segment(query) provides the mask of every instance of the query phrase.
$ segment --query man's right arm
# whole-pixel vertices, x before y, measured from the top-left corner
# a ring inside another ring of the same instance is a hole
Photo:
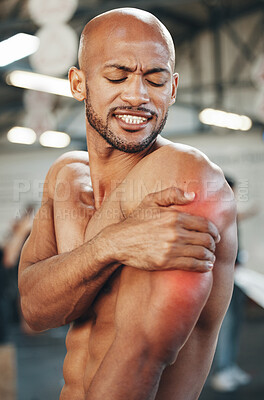
[[[22,312],[29,325],[36,330],[42,330],[63,325],[73,321],[85,313],[91,304],[99,290],[119,265],[113,260],[111,248],[108,244],[108,239],[102,234],[74,249],[58,254],[54,220],[54,191],[56,178],[58,174],[58,166],[50,170],[45,183],[42,205],[35,217],[31,233],[22,251],[19,269],[19,284]],[[58,162],[64,166],[65,162]]]
[[[208,243],[208,232],[212,237],[212,243],[217,236],[217,229],[209,222],[199,217],[185,215],[184,220],[179,221],[177,214],[165,210],[168,201],[177,204],[186,204],[192,200],[184,198],[182,192],[176,189],[165,191],[161,194],[147,196],[138,207],[140,219],[137,215],[117,221],[103,215],[116,215],[114,208],[118,203],[111,203],[111,196],[97,213],[101,214],[101,218],[96,218],[91,239],[76,247],[58,254],[54,220],[54,212],[53,189],[43,192],[43,203],[34,220],[32,232],[23,249],[19,270],[19,287],[21,298],[22,311],[27,322],[34,330],[43,330],[69,323],[89,312],[89,308],[99,291],[113,272],[122,264],[126,264],[143,269],[158,269],[168,268],[166,259],[174,260],[169,269],[183,268],[180,261],[186,248],[190,249],[192,240],[195,245],[189,257],[184,257],[185,262],[184,269],[198,270],[202,272],[208,271],[208,262],[213,260],[214,246],[204,244],[205,238]],[[184,238],[175,249],[174,242],[177,232]],[[48,175],[49,183],[57,177],[53,167],[51,170],[55,178]],[[151,215],[144,212],[148,209],[152,210]],[[195,238],[195,230],[200,231]],[[160,248],[161,235],[163,246]],[[51,184],[52,189],[56,184]],[[201,248],[207,250],[201,252]],[[152,249],[158,249],[156,253]]]

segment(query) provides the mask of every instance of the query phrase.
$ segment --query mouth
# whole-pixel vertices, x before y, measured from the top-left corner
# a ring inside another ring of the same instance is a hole
[[[114,113],[114,116],[122,128],[130,131],[134,131],[144,129],[147,125],[149,121],[153,118],[152,114],[148,112],[134,112],[126,110],[127,111],[119,111]]]
[[[117,118],[128,124],[135,124],[133,125],[145,123],[148,119],[144,117],[139,117],[127,114],[123,115],[116,115],[116,119]]]

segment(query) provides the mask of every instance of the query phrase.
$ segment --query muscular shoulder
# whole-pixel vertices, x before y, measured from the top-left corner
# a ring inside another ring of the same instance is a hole
[[[173,143],[169,143],[150,154],[140,161],[127,177],[127,180],[133,180],[133,185],[127,183],[128,197],[132,199],[130,207],[135,208],[145,195],[149,193],[165,189],[172,186],[176,186],[184,191],[196,193],[195,201],[187,206],[179,206],[180,210],[186,212],[208,217],[224,227],[227,222],[235,219],[235,203],[233,193],[226,181],[223,172],[219,167],[209,160],[207,156],[197,149],[190,146]]]
[[[84,151],[72,151],[66,153],[61,156],[54,162],[50,168],[46,177],[45,184],[43,192],[43,201],[45,201],[49,198],[54,199],[55,188],[59,178],[67,182],[73,183],[84,175],[87,176],[86,177],[90,175],[88,153]]]
[[[176,177],[180,184],[194,182],[196,179],[200,181],[200,185],[204,183],[204,179],[219,178],[223,177],[221,169],[209,160],[207,156],[196,148],[187,145],[175,143],[170,143],[160,148],[156,151],[152,153],[143,160],[142,167],[145,162],[147,168],[150,164],[154,168],[155,172],[159,171],[159,177],[168,180],[175,180]]]

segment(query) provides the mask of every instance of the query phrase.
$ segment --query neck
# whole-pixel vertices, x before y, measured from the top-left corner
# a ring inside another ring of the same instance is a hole
[[[101,136],[92,134],[87,133],[87,143],[89,158],[90,170],[96,208],[100,207],[103,201],[125,178],[129,172],[139,161],[158,147],[157,141],[153,142],[149,147],[138,153],[126,153],[115,149],[108,144]]]

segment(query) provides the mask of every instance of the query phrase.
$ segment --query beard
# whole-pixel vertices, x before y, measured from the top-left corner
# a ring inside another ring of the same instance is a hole
[[[117,136],[109,127],[109,121],[110,117],[116,109],[123,110],[127,110],[142,111],[146,112],[151,113],[152,117],[156,117],[157,119],[157,114],[150,110],[143,107],[116,107],[111,109],[108,113],[106,123],[105,125],[101,118],[97,113],[96,113],[92,106],[88,88],[86,84],[87,100],[86,98],[85,107],[86,117],[89,123],[100,135],[104,140],[114,148],[123,152],[128,153],[137,153],[142,151],[148,147],[156,138],[160,134],[164,127],[167,120],[168,112],[160,123],[151,133],[148,137],[143,139],[139,142],[135,143],[131,143]]]

